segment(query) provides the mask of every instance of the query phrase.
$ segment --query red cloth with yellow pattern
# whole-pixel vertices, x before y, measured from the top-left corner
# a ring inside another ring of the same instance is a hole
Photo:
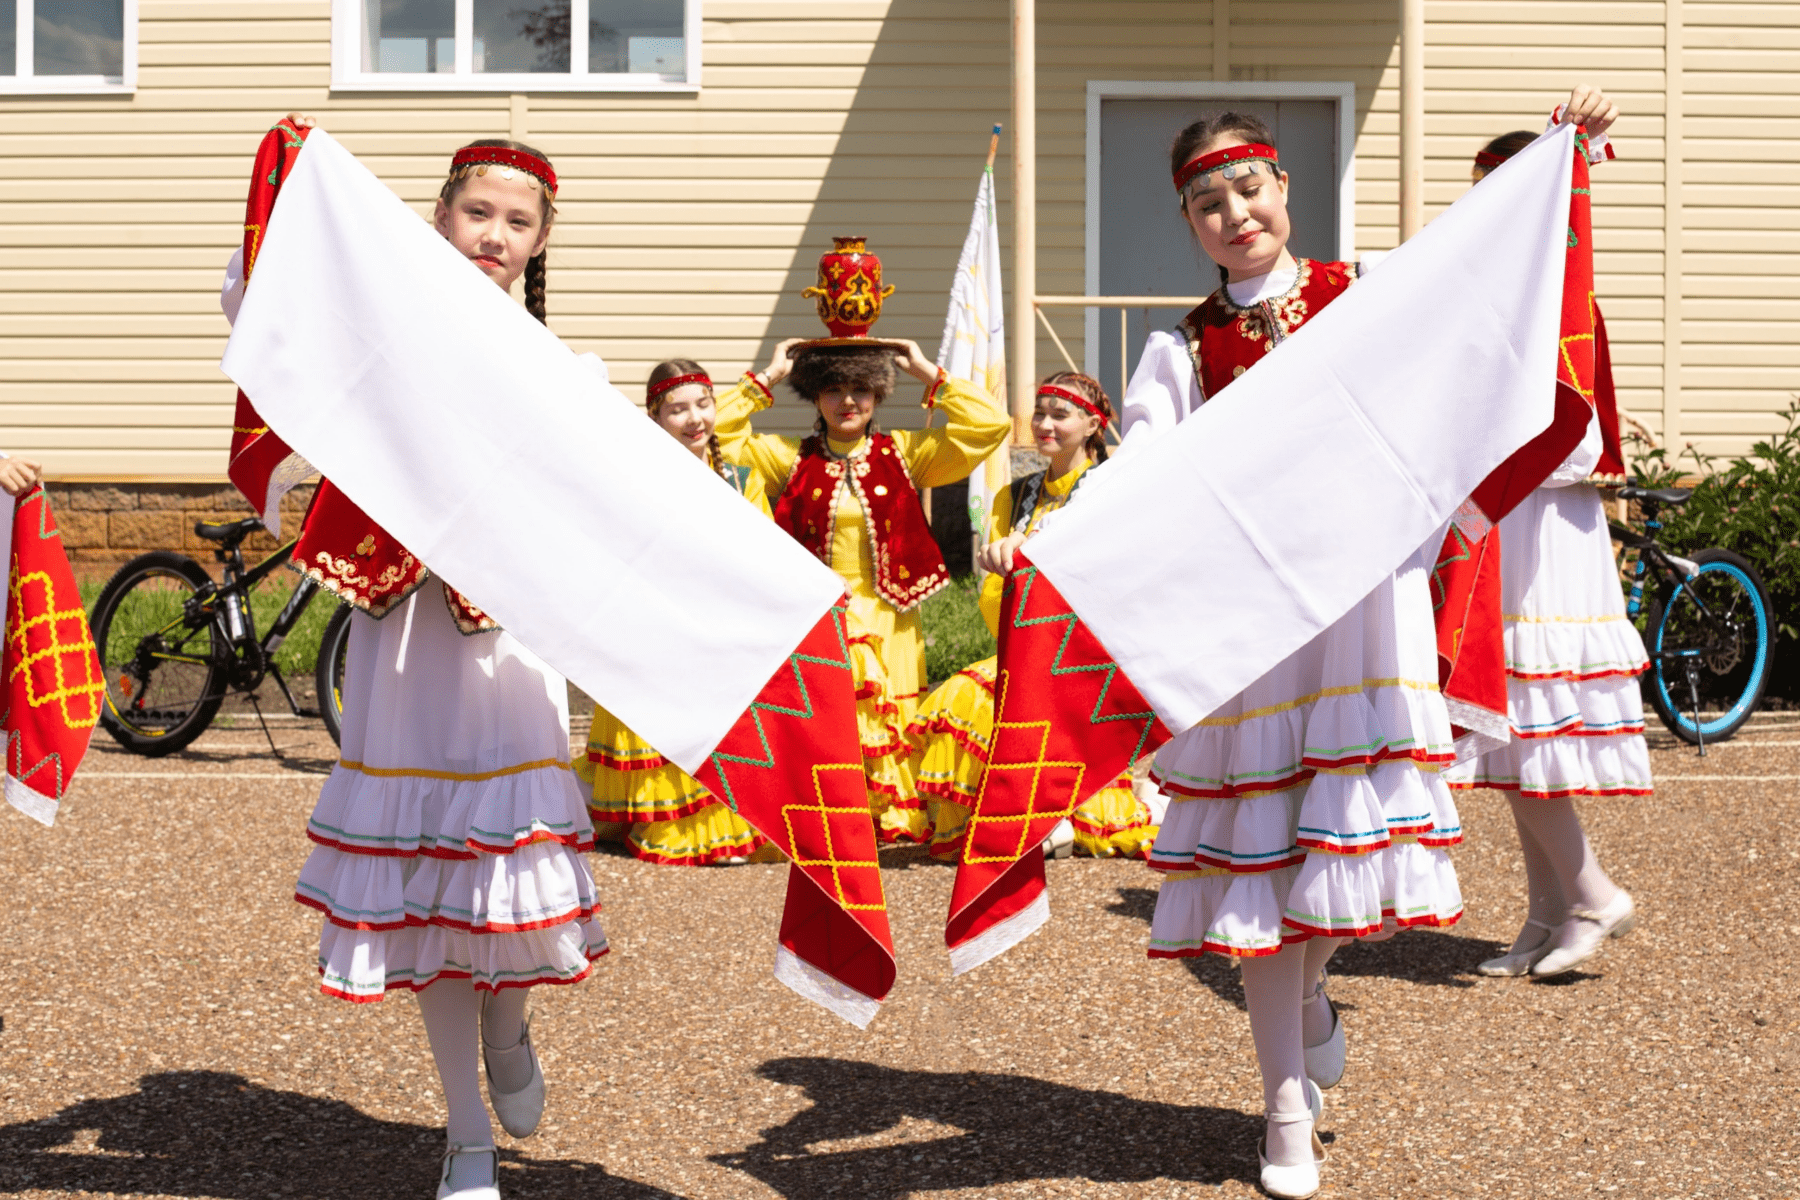
[[[13,516],[4,650],[0,663],[5,708],[0,713],[0,728],[5,738],[5,795],[14,806],[48,826],[87,749],[104,701],[105,681],[81,598],[43,489],[39,487],[19,499]]]
[[[822,436],[816,434],[804,440],[787,485],[774,507],[774,520],[821,560],[830,566],[839,482],[846,480],[866,515],[877,594],[900,611],[911,609],[949,583],[949,572],[927,522],[917,490],[890,435],[874,431],[858,453],[841,458],[828,453]]]

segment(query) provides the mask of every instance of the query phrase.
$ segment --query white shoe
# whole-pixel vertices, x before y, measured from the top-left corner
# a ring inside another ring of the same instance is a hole
[[[1320,1187],[1319,1167],[1326,1159],[1325,1150],[1315,1131],[1311,1137],[1312,1160],[1292,1165],[1271,1164],[1266,1157],[1266,1140],[1258,1140],[1259,1181],[1262,1188],[1267,1194],[1280,1200],[1303,1200],[1316,1194]],[[1314,1120],[1312,1112],[1297,1114],[1270,1114],[1267,1119],[1270,1123],[1281,1124]]]
[[[1325,992],[1326,976],[1322,970],[1319,981],[1312,993],[1303,1000],[1303,1007],[1322,1001],[1330,1008],[1333,1022],[1332,1031],[1326,1041],[1316,1046],[1304,1046],[1305,1071],[1309,1080],[1319,1088],[1331,1088],[1341,1081],[1346,1065],[1346,1041],[1343,1023]]]
[[[1073,852],[1075,840],[1072,822],[1067,818],[1063,818],[1053,829],[1041,845],[1045,859],[1062,859],[1070,857]]]
[[[1526,928],[1535,927],[1543,930],[1543,936],[1534,947],[1526,950],[1511,951],[1480,963],[1476,969],[1479,974],[1491,977],[1514,977],[1530,974],[1534,966],[1552,950],[1552,928],[1548,923],[1529,917],[1525,921]]]
[[[511,1054],[522,1048],[531,1058],[531,1078],[521,1090],[510,1093],[501,1092],[496,1088],[488,1058],[497,1051],[486,1043],[484,1034],[482,1042],[484,1072],[487,1076],[487,1090],[490,1107],[503,1129],[513,1137],[522,1139],[531,1136],[539,1125],[545,1108],[546,1086],[540,1063],[530,1042],[530,1023],[528,1018],[522,1028],[519,1042],[512,1048],[497,1052]]]
[[[501,1200],[497,1176],[497,1150],[493,1147],[463,1147],[452,1144],[445,1154],[440,1181],[436,1194],[436,1200]],[[467,1159],[487,1157],[486,1183],[453,1188],[451,1182],[452,1165],[458,1159]]]
[[[1635,927],[1636,917],[1632,897],[1623,889],[1618,889],[1613,900],[1600,911],[1572,911],[1568,920],[1557,926],[1547,941],[1554,946],[1530,970],[1534,977],[1542,978],[1567,972],[1593,956],[1607,940],[1623,937]]]

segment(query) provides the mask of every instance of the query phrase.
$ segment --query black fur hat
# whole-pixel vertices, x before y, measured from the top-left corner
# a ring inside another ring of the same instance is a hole
[[[819,346],[801,349],[795,356],[788,383],[805,401],[814,402],[827,387],[840,386],[855,390],[866,389],[873,391],[878,401],[892,393],[896,377],[895,358],[898,351],[891,346],[870,346]]]

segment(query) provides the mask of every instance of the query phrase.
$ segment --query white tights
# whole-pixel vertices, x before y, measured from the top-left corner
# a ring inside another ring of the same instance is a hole
[[[1537,799],[1514,796],[1510,801],[1526,869],[1529,900],[1528,916],[1552,928],[1568,919],[1571,910],[1598,911],[1612,901],[1618,889],[1598,864],[1570,799]],[[1549,935],[1526,926],[1515,943],[1514,952],[1531,949]]]
[[[1252,1036],[1263,1080],[1266,1113],[1288,1114],[1307,1111],[1309,1104],[1303,1051],[1310,1031],[1303,1029],[1301,998],[1312,991],[1330,955],[1348,939],[1313,938],[1303,943],[1286,945],[1275,955],[1241,960],[1241,972]],[[1309,1121],[1267,1125],[1265,1154],[1271,1163],[1293,1165],[1310,1159],[1312,1126]],[[1326,1028],[1313,1041],[1321,1041],[1329,1032],[1329,1016],[1325,1015]]]

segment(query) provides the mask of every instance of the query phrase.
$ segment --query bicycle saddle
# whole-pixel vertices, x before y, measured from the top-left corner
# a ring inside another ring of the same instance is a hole
[[[220,542],[233,542],[241,540],[262,527],[260,520],[256,516],[232,522],[218,523],[199,521],[194,526],[195,534],[203,539]]]
[[[1692,489],[1684,488],[1648,489],[1635,486],[1628,486],[1620,489],[1619,498],[1627,500],[1642,499],[1664,504],[1678,505],[1686,502],[1692,496]]]

